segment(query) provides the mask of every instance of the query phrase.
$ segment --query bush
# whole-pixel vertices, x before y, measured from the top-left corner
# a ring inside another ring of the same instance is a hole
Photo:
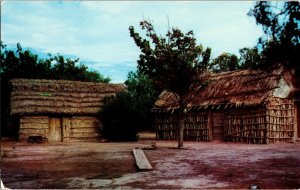
[[[136,141],[137,137],[138,127],[136,118],[137,116],[137,111],[133,109],[133,105],[132,105],[134,101],[132,96],[127,92],[120,92],[114,97],[106,98],[104,101],[104,106],[101,112],[100,116],[103,126],[103,131],[104,137],[111,141]]]
[[[103,132],[105,136],[108,140],[115,141],[132,141],[137,140],[137,132],[144,130],[152,130],[153,116],[150,111],[158,95],[158,91],[154,89],[153,85],[149,79],[139,73],[130,72],[128,75],[128,79],[124,82],[127,87],[126,91],[122,92],[118,94],[114,97],[108,98],[104,100],[104,106],[102,110],[100,119],[103,124]]]

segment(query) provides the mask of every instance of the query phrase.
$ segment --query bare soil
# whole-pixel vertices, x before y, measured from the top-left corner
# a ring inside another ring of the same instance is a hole
[[[263,145],[211,142],[185,142],[183,149],[176,149],[177,142],[156,141],[157,150],[146,150],[154,140],[143,140],[138,142],[128,143],[50,143],[36,144],[13,142],[1,142],[1,179],[6,187],[14,189],[24,188],[29,189],[70,189],[119,188],[160,189],[180,189],[187,188],[191,189],[214,188],[248,188],[252,183],[263,188],[300,188],[300,142]],[[154,169],[150,171],[138,171],[132,152],[132,148],[146,148],[144,152]]]

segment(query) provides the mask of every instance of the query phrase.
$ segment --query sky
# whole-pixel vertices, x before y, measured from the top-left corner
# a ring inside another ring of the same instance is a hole
[[[238,54],[240,48],[255,46],[259,37],[263,34],[261,27],[257,26],[253,17],[246,16],[248,12],[254,5],[255,1],[5,1],[1,1],[1,40],[9,47],[15,47],[18,42],[25,48],[29,48],[39,52],[41,56],[48,53],[65,55],[71,58],[78,58],[92,70],[98,71],[102,74],[111,78],[113,83],[125,82],[129,71],[135,71],[139,57],[140,51],[129,34],[128,26],[133,26],[145,38],[145,33],[139,28],[139,22],[145,19],[150,20],[153,24],[157,33],[164,36],[170,27],[178,27],[185,33],[193,29],[197,43],[212,48],[212,57],[216,57],[224,52]]]

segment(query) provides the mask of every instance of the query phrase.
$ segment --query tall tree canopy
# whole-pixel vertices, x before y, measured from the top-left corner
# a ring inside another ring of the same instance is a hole
[[[239,60],[239,67],[242,69],[258,69],[262,63],[262,58],[260,53],[256,47],[252,48],[243,48],[239,50],[240,57]]]
[[[299,64],[300,60],[299,54],[300,50],[300,5],[299,1],[276,2],[266,1],[258,1],[252,10],[249,11],[248,15],[255,17],[257,24],[261,25],[265,34],[259,39],[258,48],[262,50],[263,62],[262,66],[266,68],[272,65],[282,64],[288,67],[295,68],[298,72],[298,77],[299,75],[300,68]]]
[[[130,35],[134,40],[136,44],[141,50],[140,58],[138,61],[138,67],[139,71],[150,77],[157,87],[161,89],[166,89],[181,95],[186,93],[193,78],[196,74],[204,68],[204,65],[207,65],[210,57],[210,48],[204,49],[202,45],[197,45],[196,40],[192,31],[187,32],[186,34],[182,33],[180,29],[176,28],[172,28],[172,30],[167,32],[166,37],[159,36],[154,29],[153,25],[147,21],[141,21],[140,24],[141,28],[146,31],[146,35],[149,39],[143,39],[139,34],[135,32],[134,27],[129,27]]]
[[[236,70],[240,68],[239,63],[238,57],[236,55],[228,53],[224,53],[222,54],[216,58],[212,60],[210,66],[213,72],[219,73],[220,72],[231,71]]]
[[[66,58],[61,55],[51,56],[49,53],[49,57],[45,59],[39,59],[38,55],[34,54],[29,50],[23,50],[20,44],[17,44],[17,49],[16,51],[9,49],[1,42],[1,52],[0,73],[2,79],[21,78],[31,78],[36,79],[40,78],[47,79],[59,79],[74,80],[96,82],[101,82],[108,83],[111,79],[106,77],[95,71],[89,71],[87,65],[86,67],[83,63],[79,63],[79,59],[72,59]]]
[[[300,3],[296,1],[279,2],[263,1],[258,1],[253,8],[248,13],[249,16],[253,16],[256,20],[257,24],[262,26],[264,33],[264,35],[258,39],[258,43],[256,47],[250,48],[243,48],[239,50],[240,57],[237,64],[235,56],[232,54],[222,54],[213,60],[210,64],[210,66],[214,72],[219,72],[240,69],[268,69],[279,64],[281,64],[289,68],[294,68],[296,72],[296,76],[300,77],[300,67],[299,63],[300,59],[299,55],[300,49]]]
[[[183,97],[188,91],[190,85],[197,75],[205,69],[209,62],[211,49],[210,48],[204,49],[202,45],[197,45],[196,40],[192,31],[190,31],[184,34],[179,28],[173,28],[169,31],[167,33],[165,37],[157,35],[151,22],[145,20],[140,22],[141,29],[145,30],[147,39],[141,37],[135,30],[133,26],[129,26],[130,35],[134,40],[136,44],[141,50],[140,58],[138,61],[138,70],[143,74],[151,79],[155,86],[161,90],[166,89],[179,95],[179,109],[178,114],[179,135],[178,148],[183,147],[183,139],[184,119],[183,121],[184,107]]]

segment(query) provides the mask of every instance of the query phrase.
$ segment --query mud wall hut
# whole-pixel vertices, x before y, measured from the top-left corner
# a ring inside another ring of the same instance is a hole
[[[110,84],[60,80],[46,80],[24,79],[14,79],[10,81],[12,89],[11,94],[10,110],[12,115],[19,118],[19,140],[22,141],[28,140],[29,136],[40,136],[48,139],[49,142],[58,141],[95,141],[101,139],[101,123],[96,116],[100,112],[104,97],[112,96],[125,88],[122,84]]]
[[[297,90],[293,85],[293,80],[292,73],[282,68],[270,72],[247,70],[234,71],[215,74],[207,74],[199,77],[204,83],[195,83],[191,86],[189,94],[184,98],[186,112],[185,117],[185,122],[184,139],[194,141],[210,141],[215,140],[254,143],[272,143],[282,141],[289,141],[300,137],[299,132],[299,111],[299,98]],[[156,113],[154,126],[156,130],[156,135],[158,139],[169,140],[177,140],[178,136],[177,119],[178,99],[177,95],[171,92],[163,91],[157,100],[152,111]]]

